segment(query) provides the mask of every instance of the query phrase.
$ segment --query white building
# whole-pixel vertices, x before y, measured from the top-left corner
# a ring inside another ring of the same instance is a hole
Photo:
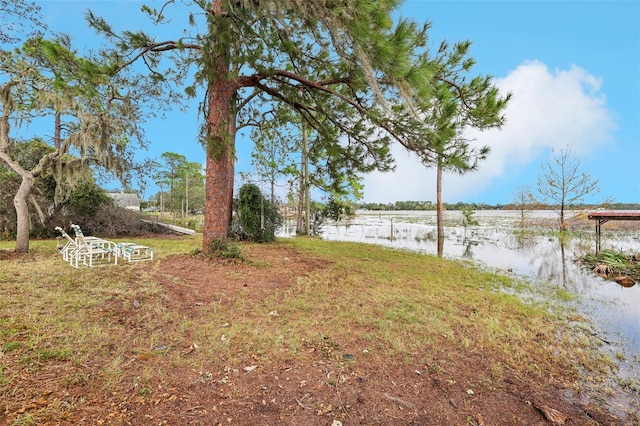
[[[140,201],[136,193],[107,193],[113,199],[116,206],[132,210],[140,211]]]

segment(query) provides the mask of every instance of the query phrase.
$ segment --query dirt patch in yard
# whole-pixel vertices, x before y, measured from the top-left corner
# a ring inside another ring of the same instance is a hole
[[[533,375],[507,369],[503,355],[444,345],[427,346],[400,359],[369,349],[373,343],[366,336],[345,332],[302,342],[295,352],[286,351],[274,358],[247,348],[213,355],[209,363],[201,350],[207,337],[188,325],[219,321],[211,327],[223,330],[209,338],[224,341],[225,318],[216,319],[213,306],[222,311],[241,308],[238,301],[257,306],[275,295],[293,291],[301,278],[327,267],[330,261],[299,252],[295,248],[276,245],[257,245],[246,248],[247,263],[179,254],[135,267],[138,278],[156,283],[157,292],[143,293],[128,301],[116,294],[93,313],[98,321],[112,322],[127,331],[120,344],[133,337],[158,336],[160,326],[166,327],[166,339],[148,348],[124,351],[113,377],[109,377],[110,367],[99,358],[80,363],[65,357],[44,363],[37,372],[18,367],[8,351],[0,361],[5,373],[18,371],[11,379],[13,392],[5,392],[1,403],[0,424],[24,424],[29,418],[38,419],[32,424],[214,425],[550,425],[631,425],[632,421],[609,414],[578,395],[564,382],[562,370]],[[106,353],[120,349],[116,338],[101,349]],[[266,321],[279,315],[276,305],[265,316],[255,321]]]

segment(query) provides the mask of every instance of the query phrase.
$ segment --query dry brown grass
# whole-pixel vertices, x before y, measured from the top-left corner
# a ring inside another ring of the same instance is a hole
[[[246,262],[212,259],[187,254],[201,245],[198,237],[143,241],[159,255],[153,262],[96,269],[71,269],[57,256],[53,241],[35,242],[33,253],[21,257],[6,251],[0,265],[0,421],[9,424],[331,424],[334,420],[349,424],[480,424],[545,424],[537,406],[551,407],[581,424],[631,424],[632,418],[617,419],[605,410],[607,395],[578,403],[577,396],[588,396],[584,380],[603,385],[609,362],[599,356],[594,338],[567,323],[500,290],[518,285],[507,278],[471,269],[461,263],[373,246],[305,239],[285,240],[269,245],[242,244]]]

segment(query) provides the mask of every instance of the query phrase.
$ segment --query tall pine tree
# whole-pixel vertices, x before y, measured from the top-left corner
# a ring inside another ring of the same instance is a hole
[[[226,238],[231,221],[234,179],[235,139],[237,130],[260,117],[266,105],[274,103],[296,111],[304,124],[321,136],[315,139],[324,145],[318,148],[346,168],[366,172],[394,168],[389,146],[394,140],[427,162],[438,158],[428,136],[431,129],[423,123],[423,107],[434,95],[433,81],[447,63],[429,55],[427,41],[428,24],[420,25],[407,19],[394,20],[393,16],[401,2],[397,0],[350,0],[342,1],[274,0],[270,1],[244,0],[197,0],[190,3],[194,9],[187,12],[169,1],[159,11],[145,6],[144,11],[159,25],[167,21],[166,16],[173,12],[190,14],[191,31],[179,38],[162,41],[142,32],[115,33],[105,20],[89,12],[89,23],[117,44],[123,68],[140,60],[152,71],[147,76],[160,82],[170,80],[183,82],[193,70],[196,79],[185,90],[192,95],[204,91],[202,138],[206,151],[206,200],[203,247],[207,248],[212,240]]]

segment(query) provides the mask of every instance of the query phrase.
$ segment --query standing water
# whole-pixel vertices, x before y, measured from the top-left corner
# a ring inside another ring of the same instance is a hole
[[[581,315],[591,320],[596,329],[595,333],[603,342],[608,343],[615,358],[620,360],[620,376],[624,379],[640,380],[640,283],[626,289],[612,281],[605,280],[580,266],[575,260],[578,256],[595,251],[595,223],[593,230],[576,237],[564,238],[544,232],[523,232],[519,227],[521,216],[520,211],[475,211],[472,217],[479,225],[463,226],[464,218],[461,212],[445,212],[445,239],[443,256],[451,258],[470,260],[484,266],[515,274],[534,284],[542,284],[561,287],[570,294],[578,296],[576,308]],[[326,240],[347,241],[369,243],[437,255],[436,211],[394,211],[390,212],[360,212],[353,218],[324,226],[321,235]],[[640,231],[603,231],[602,248],[631,253],[640,253]],[[557,215],[551,211],[527,211],[525,217],[527,221],[545,220],[557,222]]]

